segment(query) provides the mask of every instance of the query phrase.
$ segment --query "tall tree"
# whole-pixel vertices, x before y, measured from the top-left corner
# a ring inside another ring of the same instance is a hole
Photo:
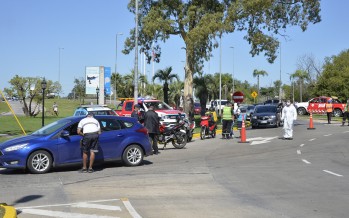
[[[195,95],[199,98],[201,109],[201,115],[204,115],[206,111],[206,107],[209,94],[209,88],[208,90],[209,84],[215,83],[214,82],[213,77],[212,77],[209,75],[204,75],[199,76],[195,76],[193,81],[195,89]]]
[[[221,37],[225,33],[231,33],[237,31],[243,31],[247,33],[244,38],[251,46],[251,55],[254,56],[264,52],[269,62],[273,62],[277,58],[275,54],[279,45],[277,35],[284,30],[289,26],[300,26],[303,32],[306,30],[309,23],[315,23],[320,22],[320,0],[295,0],[291,1],[269,0],[246,0],[242,1],[230,0],[221,1],[217,0],[208,0],[202,1],[194,0],[190,1],[178,0],[160,0],[158,1],[148,0],[139,1],[139,11],[137,12],[139,19],[138,26],[139,32],[138,43],[141,47],[140,50],[146,53],[148,62],[154,57],[157,62],[160,60],[161,50],[158,40],[165,42],[171,35],[180,36],[184,42],[186,55],[184,96],[185,100],[184,109],[186,113],[193,110],[192,102],[193,74],[201,71],[204,60],[208,61],[213,48],[217,47],[216,37]],[[135,48],[135,29],[130,30],[130,37],[126,39],[124,53],[127,54]],[[131,0],[128,6],[131,12],[136,13],[135,8],[135,0]]]
[[[78,97],[80,102],[84,103],[84,99],[86,96],[86,91],[85,93],[86,86],[86,82],[85,78],[81,77],[82,78],[75,78],[74,80],[74,84],[75,84],[72,91],[74,94],[74,99],[76,96]]]
[[[315,91],[314,95],[323,95],[330,96],[334,95],[337,96],[341,99],[348,99],[349,95],[349,88],[348,90],[349,84],[349,49],[343,51],[339,54],[330,58],[327,58],[324,67],[324,69],[318,80],[314,89]]]
[[[163,88],[164,98],[164,102],[168,104],[169,103],[168,96],[169,87],[169,83],[172,83],[176,78],[176,81],[179,81],[179,78],[177,74],[172,74],[172,67],[167,67],[166,69],[162,70],[158,70],[155,74],[152,79],[154,82],[157,78],[160,82],[163,82]]]
[[[301,103],[303,100],[303,90],[304,80],[309,78],[309,76],[308,72],[307,72],[303,70],[296,70],[296,72],[292,74],[291,74],[290,78],[298,78],[299,87],[300,89],[299,88],[300,94],[300,99],[299,99]]]
[[[257,101],[258,103],[258,99],[260,94],[260,76],[266,76],[269,74],[266,71],[262,70],[258,71],[260,70],[255,69],[253,72],[253,77],[257,77],[257,91],[258,89]]]
[[[39,111],[40,107],[38,107],[42,99],[42,89],[41,85],[42,79],[38,77],[21,77],[17,75],[14,76],[9,82],[12,86],[12,88],[20,100],[22,100],[23,104],[23,110],[26,116],[35,116]],[[47,80],[47,90],[51,90],[53,82],[51,80]],[[35,103],[35,105],[33,109],[32,104]],[[27,100],[27,98],[29,102],[29,106],[28,104]]]

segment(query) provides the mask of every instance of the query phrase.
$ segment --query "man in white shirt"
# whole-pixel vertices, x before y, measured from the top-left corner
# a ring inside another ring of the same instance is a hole
[[[83,137],[81,142],[81,146],[83,155],[83,167],[81,172],[85,173],[87,172],[91,173],[93,172],[93,168],[92,167],[94,162],[95,156],[95,152],[98,152],[98,143],[99,135],[101,132],[100,125],[98,121],[93,117],[93,113],[89,112],[86,118],[82,119],[78,124],[77,133]],[[87,169],[88,152],[90,154],[89,169]]]

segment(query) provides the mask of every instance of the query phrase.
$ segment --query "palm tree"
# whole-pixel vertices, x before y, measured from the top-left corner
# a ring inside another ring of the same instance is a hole
[[[164,70],[158,70],[153,77],[153,83],[157,77],[161,83],[162,82],[164,83],[163,86],[164,102],[168,104],[169,103],[168,100],[169,82],[172,83],[173,79],[177,79],[175,80],[179,81],[179,78],[177,74],[171,74],[172,68],[173,67],[169,67]]]
[[[298,80],[300,88],[300,102],[302,102],[302,89],[304,81],[304,79],[309,79],[309,73],[307,71],[301,70],[296,70],[296,72],[290,75],[290,78],[295,79],[293,78],[298,78]]]
[[[263,70],[260,71],[256,69],[253,71],[253,77],[257,77],[257,87],[258,91],[257,100],[258,102],[258,98],[260,94],[259,79],[260,76],[265,76],[269,74],[267,72]]]
[[[206,110],[206,106],[208,98],[209,93],[208,84],[212,84],[213,82],[213,77],[210,75],[204,75],[206,76],[202,76],[198,77],[199,76],[194,77],[193,82],[195,89],[195,95],[199,98],[200,102],[201,110],[201,115],[204,115]]]

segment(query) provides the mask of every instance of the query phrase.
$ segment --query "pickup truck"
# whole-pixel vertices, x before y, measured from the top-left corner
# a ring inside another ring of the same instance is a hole
[[[140,104],[140,109],[141,113],[145,113],[148,109],[150,106],[154,106],[154,110],[156,111],[163,122],[170,123],[174,123],[179,115],[180,114],[185,117],[185,113],[182,112],[174,109],[164,102],[154,99],[147,99],[139,98],[138,101],[139,106]],[[119,116],[125,116],[130,117],[134,109],[134,100],[129,98],[127,99],[122,101],[118,106],[115,111]]]
[[[342,116],[345,105],[346,104],[341,103],[337,98],[328,97],[324,96],[320,96],[320,97],[313,98],[308,101],[309,102],[304,102],[296,103],[297,113],[300,115],[305,115],[310,113],[311,112],[314,114],[322,114],[326,113],[326,108],[325,108],[327,100],[332,100],[333,108],[333,116],[338,117]]]

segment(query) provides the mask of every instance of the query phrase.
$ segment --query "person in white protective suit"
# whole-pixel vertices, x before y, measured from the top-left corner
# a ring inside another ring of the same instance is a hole
[[[287,100],[286,105],[282,110],[282,113],[281,120],[283,120],[283,131],[284,129],[283,139],[293,140],[293,124],[295,119],[296,121],[297,117],[297,112],[295,108],[291,103],[290,100]]]

